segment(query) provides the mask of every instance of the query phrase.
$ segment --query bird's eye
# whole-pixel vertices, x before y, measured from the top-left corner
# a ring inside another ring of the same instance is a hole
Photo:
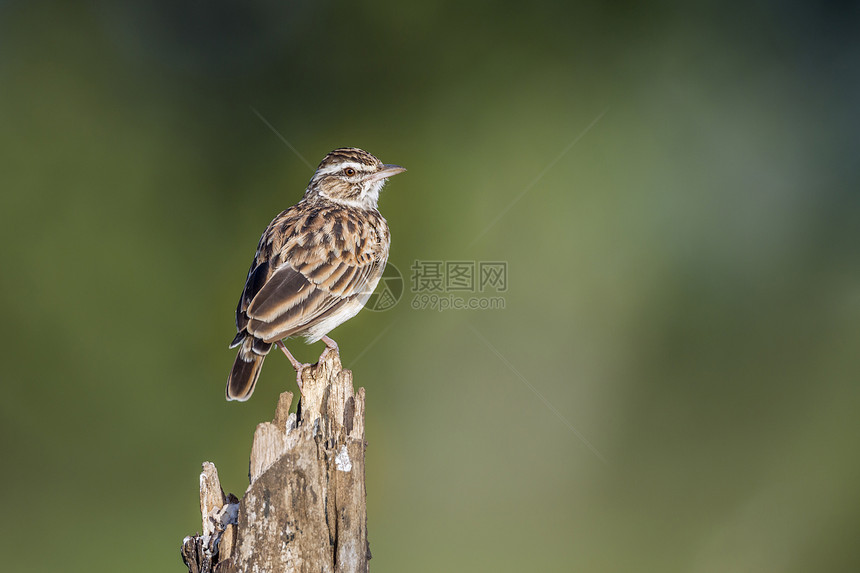
[[[355,169],[351,167],[348,167],[344,169],[344,171],[345,175],[350,176],[350,177],[355,175],[356,174],[356,170]]]

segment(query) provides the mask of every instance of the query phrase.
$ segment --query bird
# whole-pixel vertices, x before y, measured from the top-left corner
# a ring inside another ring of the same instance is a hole
[[[236,308],[236,335],[229,346],[238,352],[227,381],[226,400],[247,401],[253,393],[265,358],[274,344],[280,348],[296,370],[300,391],[302,370],[308,366],[295,359],[284,343],[285,338],[303,337],[308,344],[321,340],[327,345],[322,357],[331,350],[338,351],[337,343],[327,336],[331,330],[353,317],[362,309],[377,285],[387,263],[390,244],[390,232],[387,222],[378,210],[379,195],[388,178],[407,170],[399,165],[385,164],[368,152],[358,148],[337,148],[324,157],[312,177],[301,200],[275,217],[262,234]]]

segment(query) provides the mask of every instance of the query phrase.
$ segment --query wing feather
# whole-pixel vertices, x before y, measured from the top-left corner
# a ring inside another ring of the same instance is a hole
[[[298,272],[286,263],[276,271],[266,283],[255,295],[246,309],[246,313],[249,318],[261,321],[271,321],[288,312],[293,308],[298,307],[313,293],[314,287],[303,274]]]
[[[383,218],[368,222],[361,217],[342,209],[323,208],[309,213],[296,207],[286,211],[273,221],[263,236],[237,308],[237,327],[268,343],[302,333],[356,298],[368,294],[369,287],[374,286],[387,257],[388,245],[387,226],[381,236],[373,227],[386,225]],[[335,229],[340,231],[339,236],[332,236]]]
[[[241,332],[247,324],[248,320],[245,313],[250,303],[265,283],[268,278],[269,272],[269,266],[268,261],[264,261],[258,264],[256,258],[248,276],[237,306],[236,319],[237,330]]]

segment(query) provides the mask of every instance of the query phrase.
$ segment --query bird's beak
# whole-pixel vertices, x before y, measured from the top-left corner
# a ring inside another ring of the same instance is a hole
[[[374,182],[379,181],[403,172],[407,170],[405,168],[398,165],[390,164],[384,164],[383,169],[375,173],[369,177],[369,180]]]

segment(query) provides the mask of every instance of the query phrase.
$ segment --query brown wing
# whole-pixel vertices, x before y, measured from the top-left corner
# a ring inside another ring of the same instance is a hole
[[[278,217],[263,236],[254,265],[249,274],[237,311],[237,327],[267,342],[298,334],[337,310],[343,305],[365,293],[387,258],[388,236],[384,220],[376,214],[361,213],[342,208],[299,209],[295,206]]]
[[[241,336],[247,324],[248,320],[246,311],[251,301],[269,278],[269,267],[268,260],[258,264],[256,257],[250,270],[242,293],[237,306],[236,315],[236,322],[237,330]],[[238,344],[235,339],[231,347]]]

